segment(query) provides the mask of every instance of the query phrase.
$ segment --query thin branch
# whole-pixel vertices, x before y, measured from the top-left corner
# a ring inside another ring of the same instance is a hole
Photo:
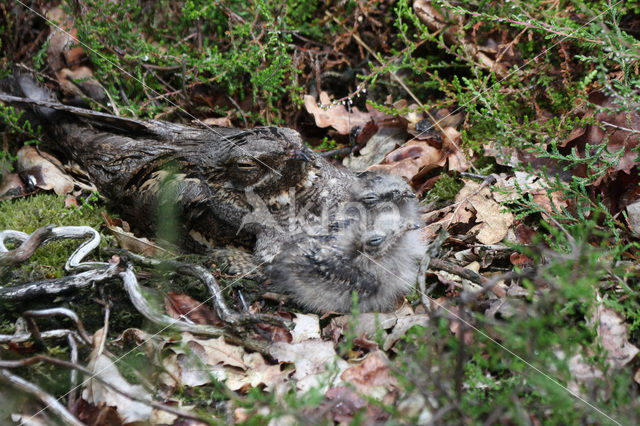
[[[0,360],[0,368],[17,368],[32,365],[41,362],[45,362],[67,368],[76,370],[90,377],[91,380],[97,380],[117,393],[131,400],[144,404],[149,405],[157,409],[171,413],[181,417],[197,420],[204,421],[201,417],[182,411],[171,406],[142,398],[121,389],[112,384],[89,369],[81,365],[55,358],[43,355],[37,355],[32,357],[15,361],[10,361]],[[55,398],[50,397],[54,399],[51,402],[47,401],[45,402],[51,406],[55,403],[61,406]],[[22,380],[19,376],[12,376]],[[7,370],[0,370],[1,373]],[[83,425],[81,422],[77,424]]]
[[[25,380],[19,376],[13,374],[6,369],[2,368],[0,370],[0,380],[24,392],[32,395],[41,401],[67,424],[77,426],[83,426],[85,425],[74,416],[53,396],[46,392],[38,386]],[[0,360],[0,364],[4,364],[8,362]]]

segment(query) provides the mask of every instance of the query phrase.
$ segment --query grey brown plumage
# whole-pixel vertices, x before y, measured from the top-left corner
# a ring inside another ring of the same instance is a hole
[[[383,211],[374,215],[370,221],[356,220],[329,234],[312,236],[299,235],[292,241],[286,243],[269,268],[274,289],[290,295],[297,304],[316,312],[348,312],[352,306],[352,293],[356,294],[360,311],[387,311],[393,309],[398,299],[407,294],[415,282],[420,259],[424,253],[424,244],[416,225],[403,221],[398,215],[388,211]]]
[[[288,294],[300,305],[317,312],[328,311],[346,312],[352,307],[352,292],[358,295],[358,308],[364,311],[382,311],[392,309],[398,299],[409,292],[416,279],[419,263],[425,251],[425,245],[417,228],[419,217],[416,198],[408,184],[401,177],[375,173],[363,173],[351,185],[348,196],[340,206],[334,220],[321,234],[313,235],[302,233],[281,241],[279,251],[268,268],[275,290]]]
[[[88,173],[99,189],[133,225],[149,233],[155,233],[159,227],[157,212],[175,209],[179,241],[187,250],[200,251],[231,244],[254,250],[260,263],[275,261],[272,270],[282,290],[295,294],[299,303],[315,310],[347,310],[354,290],[362,297],[361,307],[366,310],[387,310],[407,291],[406,283],[413,279],[415,259],[422,246],[412,227],[417,219],[417,208],[409,186],[400,178],[369,173],[357,176],[347,170],[337,168],[303,145],[299,133],[289,129],[269,127],[244,130],[223,128],[205,129],[161,121],[124,118],[60,104],[29,77],[15,79],[9,86],[18,97],[0,94],[0,100],[29,107],[38,112],[49,138],[47,146],[78,162]],[[403,225],[382,227],[382,218],[390,218],[389,207]],[[361,218],[352,216],[348,206],[355,203],[364,206],[366,214]],[[251,255],[227,256],[227,249],[220,251],[227,257],[250,263]],[[290,263],[293,274],[287,279],[280,271],[286,271]],[[332,307],[316,300],[338,300]],[[327,291],[320,299],[317,291]],[[374,249],[376,238],[382,242]],[[374,237],[372,229],[381,234]],[[318,288],[308,286],[318,282]],[[237,269],[248,270],[251,265]]]
[[[268,202],[274,211],[285,210],[277,202],[286,198],[288,191],[306,180],[312,165],[308,155],[311,151],[304,147],[298,133],[290,129],[269,127],[244,130],[223,128],[205,129],[161,121],[124,118],[60,104],[29,76],[19,76],[1,87],[23,97],[0,95],[0,100],[29,107],[38,112],[47,136],[46,147],[63,153],[80,164],[87,172],[102,194],[114,204],[122,215],[146,233],[155,233],[158,227],[157,218],[158,211],[174,208],[178,217],[180,243],[190,250],[201,251],[206,248],[232,243],[251,248],[262,225],[258,223],[242,223],[242,219],[253,209],[246,199],[246,191],[251,191]]]

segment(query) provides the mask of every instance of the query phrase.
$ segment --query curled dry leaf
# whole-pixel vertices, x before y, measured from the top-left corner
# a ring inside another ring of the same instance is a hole
[[[29,193],[29,189],[17,173],[12,173],[3,177],[2,181],[0,184],[0,201],[7,199],[23,197]]]
[[[228,116],[224,117],[210,118],[203,119],[203,123],[210,126],[231,127],[234,127],[233,124]]]
[[[443,142],[443,146],[442,150],[443,154],[448,160],[448,169],[452,171],[465,172],[469,167],[469,163],[463,150],[459,149],[461,145],[461,133],[451,126],[442,128],[444,133],[442,136]]]
[[[59,195],[63,195],[71,192],[74,187],[74,180],[63,171],[61,163],[53,157],[45,153],[40,152],[35,148],[31,146],[24,146],[17,152],[17,168],[23,180],[43,190],[52,190]]]
[[[47,51],[47,61],[52,70],[56,72],[63,68],[80,62],[84,56],[84,52],[76,38],[76,31],[73,18],[68,16],[61,7],[54,7],[45,12],[48,18],[58,23],[61,28],[51,25],[50,30],[49,43]]]
[[[118,413],[126,422],[147,421],[150,417],[152,413],[152,407],[148,404],[132,400],[116,392],[102,383],[93,379],[89,379],[82,393],[82,397],[87,401],[95,405],[99,405],[103,403],[107,406],[116,407]],[[101,342],[103,337],[104,329],[99,329],[94,336],[94,347],[89,357],[88,368],[94,373],[94,377],[99,377],[116,387],[141,399],[151,401],[151,395],[140,385],[132,385],[126,381],[117,369],[115,361],[110,359],[100,352]]]
[[[331,105],[331,100],[326,92],[322,91],[320,94],[320,104],[330,106],[326,110],[320,107],[313,96],[307,94],[304,98],[305,107],[308,112],[313,115],[317,126],[321,128],[332,127],[340,134],[346,135],[350,133],[351,129],[355,127],[362,126],[372,119],[369,113],[362,112],[356,107],[352,107],[349,112],[343,104]]]
[[[402,144],[405,140],[406,132],[404,128],[392,126],[380,126],[377,132],[371,137],[363,148],[359,150],[359,155],[355,156],[352,152],[349,157],[345,157],[343,161],[344,165],[354,171],[362,171],[373,165],[377,164],[383,160],[387,154],[391,151],[398,145]]]
[[[423,141],[411,141],[388,154],[383,164],[371,166],[369,170],[386,172],[396,174],[404,177],[405,179],[410,180],[423,168],[432,168],[444,166],[446,159],[439,150],[435,148]]]
[[[64,68],[56,73],[57,80],[62,88],[75,95],[81,97],[85,95],[97,101],[100,101],[104,99],[106,95],[103,87],[93,76],[93,71],[89,68],[85,66],[81,66],[72,70],[68,68]]]
[[[193,298],[185,294],[170,291],[165,298],[165,309],[168,315],[175,319],[185,317],[197,324],[222,325],[222,321],[218,317],[214,309],[208,305]]]

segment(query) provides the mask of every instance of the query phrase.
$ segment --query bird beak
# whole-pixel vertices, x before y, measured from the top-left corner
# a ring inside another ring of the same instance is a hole
[[[415,198],[417,197],[416,194],[411,191],[405,191],[403,195],[408,198]]]
[[[301,160],[305,162],[310,162],[311,160],[306,153],[302,150],[294,150],[289,154],[288,158],[294,160]]]

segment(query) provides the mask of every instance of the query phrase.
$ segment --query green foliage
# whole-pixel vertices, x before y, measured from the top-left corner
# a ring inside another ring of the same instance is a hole
[[[290,1],[284,5],[280,2],[259,0],[251,3],[236,1],[221,4],[200,0],[177,2],[160,1],[150,9],[135,0],[112,2],[105,0],[93,0],[86,3],[86,15],[76,21],[79,41],[89,46],[88,54],[95,68],[95,74],[123,110],[134,115],[151,116],[164,109],[158,103],[146,101],[168,92],[176,92],[176,88],[190,88],[200,83],[212,84],[224,93],[241,101],[248,95],[257,107],[250,118],[257,123],[282,123],[280,108],[288,101],[300,102],[301,89],[291,47],[293,29],[304,34],[314,25],[301,25],[301,21],[313,14],[317,7],[317,1]],[[118,31],[111,31],[114,22],[118,22]],[[68,2],[67,11],[73,12],[72,2]],[[192,43],[197,38],[202,46]],[[235,111],[236,117],[240,118],[241,111]],[[174,97],[170,104],[180,101]]]
[[[438,180],[437,180],[432,189],[428,191],[422,203],[427,203],[433,201],[441,202],[453,199],[459,191],[464,185],[462,181],[454,177],[448,175],[444,175]]]
[[[533,416],[545,424],[610,423],[607,419],[564,389],[572,377],[567,365],[572,355],[581,354],[586,363],[610,373],[581,390],[584,399],[624,424],[632,421],[638,408],[636,398],[628,393],[630,370],[611,371],[605,361],[606,354],[596,339],[595,323],[586,324],[585,319],[593,316],[598,294],[606,284],[607,271],[611,266],[603,254],[605,247],[594,248],[581,238],[570,253],[551,257],[539,276],[525,282],[530,292],[529,298],[524,300],[508,299],[509,308],[494,318],[479,314],[473,314],[468,305],[459,304],[456,317],[461,317],[477,329],[469,330],[474,342],[461,343],[460,338],[464,334],[460,329],[455,337],[450,332],[451,320],[435,317],[433,327],[427,328],[415,327],[407,333],[395,360],[399,370],[398,377],[406,394],[414,392],[431,395],[434,412],[449,407],[444,418],[444,423],[457,424],[486,420],[499,413],[500,418],[510,418],[515,424],[527,424]],[[585,223],[582,228],[585,238],[593,228],[593,224]],[[540,255],[530,251],[529,255],[540,265]],[[554,230],[558,239],[563,238],[560,231]],[[588,356],[587,347],[597,349]]]

